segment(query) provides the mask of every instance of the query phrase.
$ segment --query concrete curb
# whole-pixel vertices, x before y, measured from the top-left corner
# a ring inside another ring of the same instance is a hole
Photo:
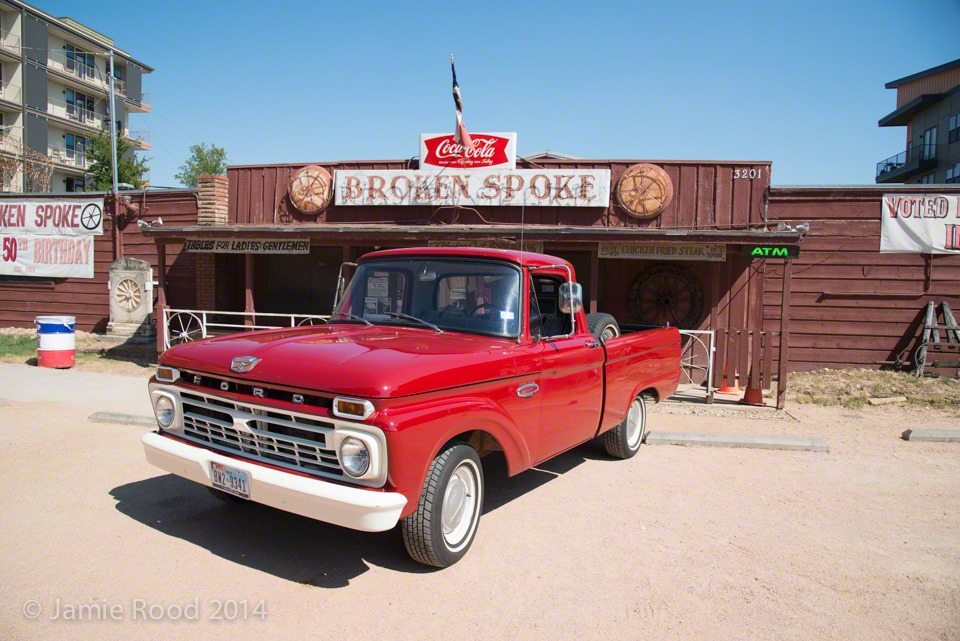
[[[148,427],[156,427],[156,419],[151,416],[147,416],[128,414],[109,412],[97,412],[88,416],[88,420],[92,422],[128,425],[134,425]]]
[[[923,429],[919,430],[909,429],[902,433],[902,438],[907,441],[944,442],[960,442],[960,430],[931,430]]]
[[[725,447],[822,452],[829,452],[829,445],[821,438],[757,435],[670,432],[651,432],[646,436],[645,443],[650,444]]]

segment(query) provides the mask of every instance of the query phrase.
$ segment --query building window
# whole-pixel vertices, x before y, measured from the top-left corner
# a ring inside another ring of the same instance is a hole
[[[960,113],[951,117],[949,121],[948,144],[951,144],[957,141],[960,136]]]
[[[952,166],[947,168],[946,177],[946,183],[955,184],[960,184],[960,161]]]
[[[66,177],[66,192],[81,192],[85,190],[85,180],[81,179],[77,179],[72,177]]]
[[[934,184],[934,173],[930,173],[920,177],[919,184]]]
[[[935,126],[928,129],[923,133],[921,147],[921,160],[932,160],[936,158],[937,152],[937,127]]]

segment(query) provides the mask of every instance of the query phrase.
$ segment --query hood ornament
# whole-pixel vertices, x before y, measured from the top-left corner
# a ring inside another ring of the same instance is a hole
[[[256,365],[262,360],[251,356],[241,356],[233,359],[230,367],[231,371],[238,373],[247,373],[253,370]]]

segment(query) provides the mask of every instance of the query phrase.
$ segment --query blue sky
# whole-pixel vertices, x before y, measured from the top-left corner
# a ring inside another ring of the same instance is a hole
[[[146,2],[122,4],[89,0],[85,2],[37,1],[37,6],[57,16],[68,15],[114,38],[118,47],[157,69],[143,80],[152,97],[153,113],[131,117],[131,127],[152,130],[152,184],[170,186],[191,145],[201,140],[226,147],[231,164],[401,158],[418,154],[418,133],[452,131],[454,122],[448,55],[454,53],[464,101],[464,119],[470,131],[517,131],[519,154],[549,149],[589,158],[773,160],[773,184],[873,184],[876,162],[905,148],[905,128],[877,128],[877,120],[895,108],[895,90],[884,90],[883,83],[960,57],[960,3],[927,1],[702,3],[578,2],[369,3],[365,2]]]

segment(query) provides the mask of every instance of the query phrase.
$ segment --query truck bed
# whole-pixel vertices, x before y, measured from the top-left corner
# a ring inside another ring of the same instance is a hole
[[[640,393],[652,389],[658,401],[671,395],[676,391],[680,376],[680,334],[676,328],[665,328],[636,325],[620,325],[621,336],[607,341],[603,347],[605,351],[605,391],[604,408],[600,429],[601,433],[611,428],[622,421],[633,398]]]

